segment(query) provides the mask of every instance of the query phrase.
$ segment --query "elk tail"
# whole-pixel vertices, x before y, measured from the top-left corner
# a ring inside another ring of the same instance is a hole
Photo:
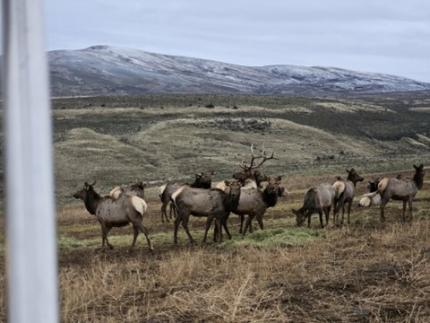
[[[378,186],[377,193],[378,193],[382,196],[386,189],[388,185],[389,179],[388,177],[385,177],[379,181]]]
[[[335,201],[339,201],[343,196],[345,191],[345,183],[342,181],[337,181],[333,184],[333,188],[335,189]]]
[[[162,201],[162,199],[163,195],[167,186],[167,184],[165,184],[159,187],[159,196]]]
[[[146,212],[148,207],[146,201],[141,198],[137,196],[130,196],[130,200],[133,207],[135,211],[137,211],[142,217]]]

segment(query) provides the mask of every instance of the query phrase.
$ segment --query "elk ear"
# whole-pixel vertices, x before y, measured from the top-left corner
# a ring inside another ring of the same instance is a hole
[[[350,173],[351,170],[346,169],[346,172],[349,173]]]
[[[224,182],[226,186],[230,186],[231,185],[231,181],[227,180],[224,181]]]
[[[281,181],[282,179],[282,175],[280,175],[276,177],[277,182],[278,181]]]
[[[424,165],[421,163],[419,167],[421,169],[423,169]]]
[[[419,167],[414,164],[413,163],[413,166],[417,171]]]

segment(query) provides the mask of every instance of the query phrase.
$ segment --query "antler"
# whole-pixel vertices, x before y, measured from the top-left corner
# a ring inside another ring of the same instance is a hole
[[[266,152],[264,151],[263,150],[263,155],[258,158],[262,158],[262,160],[259,164],[254,167],[254,168],[258,168],[262,166],[266,161],[274,159],[274,160],[278,159],[274,156],[274,152],[272,152],[270,156],[267,156]]]
[[[256,169],[262,166],[267,160],[276,159],[278,159],[274,157],[274,152],[269,156],[267,156],[267,153],[264,148],[264,144],[262,150],[262,154],[257,156],[254,153],[254,147],[252,143],[251,145],[251,159],[249,165],[247,165],[244,160],[239,166],[244,170],[247,171],[251,171],[252,169]],[[260,160],[258,159],[263,159],[258,163],[260,164],[255,165],[256,160]]]

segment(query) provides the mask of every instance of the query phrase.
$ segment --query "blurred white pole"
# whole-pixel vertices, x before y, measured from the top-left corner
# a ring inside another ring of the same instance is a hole
[[[8,294],[8,321],[15,323],[49,323],[58,321],[58,295],[57,272],[56,237],[52,151],[52,138],[47,59],[44,46],[43,33],[43,13],[41,0],[4,0],[4,63],[5,107],[6,165],[6,207]]]

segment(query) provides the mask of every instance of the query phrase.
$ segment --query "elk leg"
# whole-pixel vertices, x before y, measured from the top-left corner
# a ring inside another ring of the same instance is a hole
[[[406,210],[407,200],[404,200],[403,203],[402,218],[402,222],[406,222],[406,218],[405,216]]]
[[[191,244],[195,244],[195,242],[191,234],[190,234],[188,226],[189,214],[188,215],[182,216],[182,225],[189,239],[190,243]]]
[[[408,201],[409,210],[410,216],[410,220],[412,223],[413,218],[412,209],[412,198],[410,197]]]
[[[343,203],[342,206],[342,214],[341,225],[345,224],[344,223],[344,219],[345,209],[345,203]]]
[[[161,208],[161,220],[163,224],[164,222],[164,218],[168,219],[167,218],[167,216],[166,209],[167,205],[163,202]]]
[[[348,217],[347,222],[348,220],[348,225],[350,225],[350,216],[352,204],[352,200],[351,200],[348,205],[348,210],[347,208],[348,215],[347,215]]]
[[[329,222],[329,216],[331,209],[332,208],[328,207],[324,209],[326,220],[326,226],[328,226]]]
[[[249,232],[252,233],[253,233],[253,227],[252,223],[253,217],[251,218],[249,214],[248,217],[249,219],[250,217],[249,228]]]
[[[217,240],[218,242],[222,242],[222,231],[221,222],[219,218],[216,218],[215,221],[215,227],[217,230]]]
[[[243,233],[243,229],[244,217],[243,215],[239,215],[240,219],[240,227],[239,234],[242,234]]]
[[[262,215],[258,215],[256,218],[258,223],[261,230],[264,230],[263,218]]]
[[[324,228],[323,220],[323,216],[321,208],[318,212],[319,214],[319,216],[321,228]]]
[[[174,244],[177,245],[177,236],[179,225],[182,221],[181,217],[179,216],[178,215],[175,219],[174,224]]]
[[[385,222],[385,218],[384,211],[385,205],[382,205],[381,203],[380,212],[380,220],[382,223]]]
[[[105,237],[106,243],[109,248],[109,249],[113,249],[114,248],[112,244],[109,243],[108,239],[108,235],[111,229],[111,227],[105,227],[105,232],[106,236]]]
[[[102,244],[101,249],[104,249],[105,248],[106,234],[106,229],[104,225],[105,224],[100,223],[101,225],[102,240]]]
[[[311,226],[311,214],[309,213],[307,214],[308,220],[308,228],[312,227]]]
[[[246,220],[245,227],[243,231],[242,235],[245,236],[248,229],[248,226],[249,228],[252,220],[251,214],[250,216],[249,214]],[[251,233],[251,230],[250,231]]]
[[[147,229],[143,224],[141,221],[139,224],[138,222],[138,227],[140,231],[144,234],[148,245],[148,247],[151,252],[153,251],[153,247],[151,241],[149,237],[149,233]]]
[[[205,231],[203,241],[205,244],[207,240],[207,235],[209,230],[211,226],[213,221],[213,217],[212,216],[208,216],[206,223]],[[217,233],[216,231],[217,229],[215,225],[214,234],[214,240]]]
[[[333,209],[333,226],[336,226],[337,222],[337,214],[338,210],[338,206],[335,202]]]
[[[227,223],[228,217],[229,216],[225,216],[222,220],[222,226],[224,229],[228,237],[229,240],[230,238],[231,240],[232,236],[229,231]],[[222,228],[221,229],[222,231]]]
[[[171,219],[173,219],[173,217],[176,217],[176,212],[175,205],[172,203],[170,203],[169,206],[169,214]]]
[[[139,228],[135,225],[133,223],[133,239],[130,249],[131,251],[134,247],[139,233]]]

